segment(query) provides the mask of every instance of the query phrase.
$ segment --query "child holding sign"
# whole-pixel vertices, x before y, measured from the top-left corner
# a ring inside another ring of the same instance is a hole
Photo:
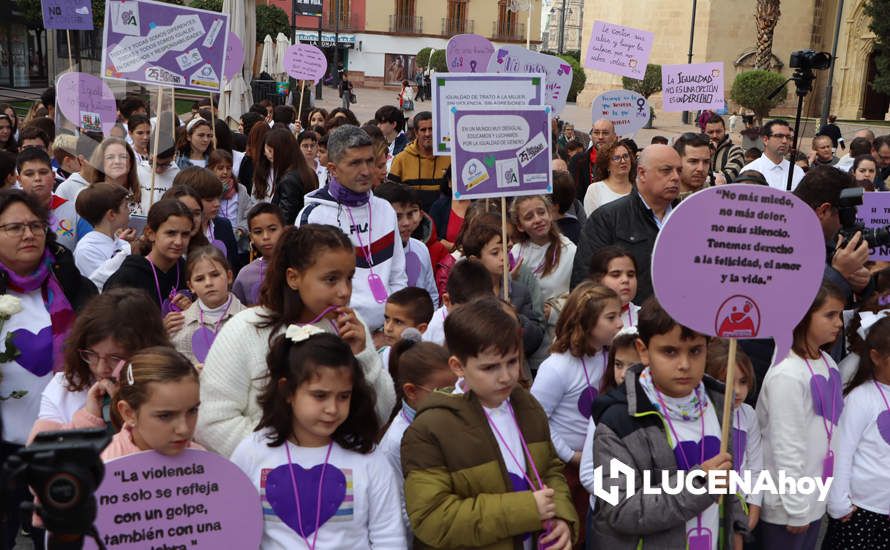
[[[640,307],[632,303],[637,291],[637,266],[635,258],[625,250],[616,246],[608,246],[601,249],[591,257],[589,276],[593,281],[611,288],[618,294],[621,300],[622,309],[621,314],[624,327],[636,327]]]
[[[642,364],[632,367],[626,374],[625,383],[595,402],[592,417],[596,424],[593,447],[593,463],[603,468],[604,490],[613,494],[617,502],[598,499],[594,517],[592,538],[597,549],[672,548],[688,548],[692,550],[715,550],[722,533],[747,532],[747,519],[741,503],[733,494],[724,497],[722,510],[718,508],[717,495],[688,490],[685,484],[678,494],[647,494],[640,490],[628,495],[627,486],[610,476],[623,477],[614,469],[613,458],[632,469],[639,481],[646,470],[671,473],[670,485],[676,488],[681,471],[699,470],[718,473],[725,479],[733,465],[731,452],[720,453],[721,420],[723,405],[723,385],[704,375],[708,338],[676,322],[652,296],[640,309],[637,345]],[[705,488],[706,480],[698,478],[689,482]]]
[[[841,291],[826,281],[821,286],[808,312],[794,329],[792,350],[785,359],[767,371],[756,409],[762,435],[764,468],[777,480],[780,471],[790,478],[810,477],[824,480],[833,476],[838,433],[835,429],[844,407],[841,375],[832,357],[825,352],[835,342],[843,327],[842,316],[845,300]],[[819,500],[820,490],[807,495],[799,493],[778,495],[767,492],[763,497],[762,522],[763,547],[769,550],[810,549],[816,546],[821,520],[826,511],[826,501]]]
[[[864,339],[858,370],[845,389],[846,397],[838,428],[840,432],[835,473],[828,503],[828,511],[831,518],[823,549],[860,549],[886,547],[890,540],[890,525],[887,515],[890,498],[890,472],[887,468],[887,455],[890,450],[890,359],[890,323],[886,310],[879,313],[860,312],[860,334]]]
[[[562,473],[563,465],[553,450],[546,416],[537,401],[519,385],[521,354],[520,324],[498,299],[486,297],[455,308],[445,320],[445,333],[450,353],[449,364],[454,374],[462,378],[462,394],[434,393],[427,398],[402,439],[402,465],[406,476],[405,489],[407,511],[417,540],[429,548],[519,548],[527,539],[526,550],[536,543],[552,550],[569,550],[578,520]]]
[[[187,448],[203,449],[192,440],[197,420],[199,402],[199,373],[188,359],[171,348],[159,346],[145,349],[133,356],[129,363],[121,369],[119,388],[115,400],[115,406],[123,421],[123,426],[102,453],[101,458],[105,461],[143,451],[152,450],[168,456],[175,456]]]
[[[381,453],[371,454],[379,424],[374,412],[375,402],[373,389],[365,380],[363,370],[345,341],[310,324],[289,326],[284,335],[275,338],[268,356],[269,379],[259,398],[262,416],[256,432],[243,440],[230,458],[250,479],[263,497],[264,528],[261,550],[301,548],[324,548],[371,547],[377,549],[405,549],[407,543],[400,515],[394,512],[400,506],[394,471]]]
[[[209,245],[190,252],[186,265],[186,273],[189,289],[197,298],[183,314],[183,327],[171,339],[175,348],[193,362],[200,371],[212,344],[224,323],[245,308],[229,290],[233,275],[225,256],[219,248]]]
[[[551,347],[552,355],[541,364],[530,392],[538,400],[548,417],[552,441],[558,455],[567,465],[565,473],[579,517],[585,517],[588,496],[579,482],[579,466],[592,404],[600,392],[607,361],[607,349],[613,338],[622,327],[619,296],[609,288],[585,281],[571,292],[556,327],[556,338]]]

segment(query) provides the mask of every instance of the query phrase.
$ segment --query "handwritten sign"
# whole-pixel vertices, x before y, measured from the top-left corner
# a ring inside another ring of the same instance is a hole
[[[175,456],[165,456],[152,450],[127,456],[107,462],[104,480],[96,492],[98,504],[97,528],[107,549],[139,550],[173,548],[190,550],[228,548],[237,549],[258,548],[262,537],[263,520],[260,498],[251,482],[243,472],[228,460],[210,452],[188,449]],[[95,543],[90,539],[83,544],[86,550],[96,549]]]
[[[858,207],[857,212],[857,221],[869,229],[884,229],[890,226],[890,193],[884,192],[865,192],[863,195],[863,204]],[[883,246],[870,249],[869,259],[879,261],[890,261],[890,247],[886,246]]]
[[[655,33],[600,21],[595,21],[584,64],[585,67],[605,72],[642,80],[649,60]]]
[[[572,68],[568,63],[560,58],[553,56],[531,51],[523,47],[515,45],[508,45],[497,49],[489,62],[488,71],[494,73],[536,73],[546,75],[545,85],[544,103],[551,106],[554,113],[561,113],[565,106],[572,81]]]
[[[467,72],[474,73],[486,71],[495,48],[489,40],[482,36],[475,34],[461,34],[452,37],[448,42],[446,48],[446,62],[450,73]]]
[[[722,62],[675,65],[662,65],[662,74],[663,110],[667,112],[676,112],[702,110],[716,110],[724,108],[724,66]]]
[[[235,33],[229,32],[224,68],[224,75],[227,80],[231,80],[243,67],[245,56],[244,48],[242,42]]]
[[[627,90],[612,90],[599,95],[594,101],[592,107],[592,118],[594,123],[598,120],[604,118],[611,121],[614,126],[616,134],[623,137],[633,136],[636,132],[648,123],[650,116],[650,109],[647,100],[641,94]]]
[[[452,130],[449,124],[451,108],[471,106],[482,107],[502,107],[536,105],[542,105],[545,76],[537,74],[508,74],[486,73],[469,74],[461,73],[435,73],[432,78],[433,126],[434,154],[442,156],[451,155]]]
[[[101,132],[107,135],[115,125],[117,107],[113,93],[105,82],[91,74],[76,72],[68,72],[60,76],[56,83],[57,97],[57,104],[61,112],[71,123],[85,131],[96,132]]]
[[[453,195],[455,199],[471,199],[552,193],[551,150],[551,110],[549,106],[527,106],[508,108],[452,107],[450,115],[455,138],[452,148],[451,158]]]
[[[94,30],[91,0],[41,0],[44,28],[48,30],[62,29],[67,30]]]
[[[297,43],[288,47],[285,53],[284,64],[285,71],[292,77],[298,80],[309,80],[318,81],[324,76],[327,70],[327,59],[324,54],[318,47],[307,44]]]
[[[774,338],[777,344],[774,362],[785,358],[791,347],[792,329],[806,313],[822,281],[825,258],[825,248],[822,236],[821,226],[812,208],[790,193],[758,185],[735,184],[709,188],[698,192],[685,199],[670,216],[657,238],[652,258],[653,285],[657,298],[672,317],[682,324],[702,333],[722,337],[747,338]]]
[[[214,12],[161,3],[148,0],[107,0],[106,5],[103,43],[102,74],[104,78],[205,91],[219,91],[224,70],[228,36],[228,15]]]

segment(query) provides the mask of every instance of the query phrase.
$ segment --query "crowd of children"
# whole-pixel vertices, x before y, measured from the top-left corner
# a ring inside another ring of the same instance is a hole
[[[30,427],[30,439],[44,431],[104,426],[115,434],[103,461],[150,449],[169,456],[191,447],[221,454],[241,469],[263,498],[263,550],[293,548],[688,549],[812,549],[890,548],[890,475],[885,461],[890,440],[890,321],[879,297],[853,312],[847,335],[851,353],[840,368],[826,351],[843,335],[845,296],[826,281],[793,334],[793,349],[759,380],[747,355],[737,352],[731,418],[723,418],[729,344],[682,326],[652,297],[636,305],[638,260],[621,247],[603,247],[591,257],[585,282],[570,288],[577,244],[560,230],[577,201],[559,194],[516,197],[506,220],[485,201],[451,201],[447,157],[429,158],[430,113],[415,114],[412,140],[407,139],[399,109],[385,109],[363,130],[345,108],[333,113],[309,112],[299,135],[264,110],[244,133],[245,151],[234,151],[224,125],[215,141],[213,113],[197,116],[180,129],[175,147],[150,157],[151,118],[128,110],[130,139],[75,137],[79,172],[70,173],[53,193],[53,162],[45,152],[25,149],[17,155],[18,186],[56,213],[49,230],[73,250],[76,269],[101,292],[76,314],[58,371],[43,388],[36,417],[14,419]],[[718,496],[688,489],[653,495],[617,484],[616,460],[637,474],[662,471],[669,486],[685,471],[746,472],[833,479],[827,502],[814,495],[759,493]],[[326,517],[292,519],[276,512],[306,498],[332,512]],[[146,187],[141,171],[157,170],[164,159],[175,173],[169,182]],[[297,472],[320,468],[317,487],[300,486]],[[12,223],[0,227],[0,261],[17,251],[6,251]],[[594,496],[594,489],[617,490],[616,502]],[[721,426],[731,422],[730,441],[722,442]],[[7,357],[2,373],[23,368]]]

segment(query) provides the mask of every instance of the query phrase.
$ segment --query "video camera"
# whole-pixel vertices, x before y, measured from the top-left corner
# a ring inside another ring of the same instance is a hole
[[[874,248],[882,246],[890,246],[890,226],[879,228],[867,228],[861,223],[857,222],[857,207],[863,203],[863,197],[864,189],[860,187],[842,189],[837,206],[842,227],[840,231],[845,246],[857,232],[861,232],[862,237],[868,244],[869,248]]]
[[[816,52],[813,50],[799,50],[791,54],[789,66],[794,69],[799,69],[803,71],[814,70],[822,70],[829,69],[831,65],[832,59],[831,55],[826,52]]]
[[[100,548],[104,547],[98,537],[93,523],[97,514],[97,502],[94,493],[101,483],[105,470],[99,454],[111,442],[111,435],[103,428],[89,429],[46,432],[38,434],[33,443],[8,459],[3,472],[7,482],[11,484],[22,479],[29,485],[36,495],[38,504],[22,506],[35,510],[51,535],[49,548],[52,549],[52,535],[92,535]]]

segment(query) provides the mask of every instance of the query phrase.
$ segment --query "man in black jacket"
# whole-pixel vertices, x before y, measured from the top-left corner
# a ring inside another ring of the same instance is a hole
[[[571,282],[572,288],[587,278],[592,255],[605,246],[616,245],[629,251],[636,258],[638,286],[635,302],[639,304],[652,294],[651,259],[657,234],[672,209],[672,203],[678,198],[682,166],[680,156],[673,148],[665,145],[650,145],[644,149],[640,155],[635,188],[630,194],[598,208],[587,220],[583,229],[578,250],[575,257]]]

